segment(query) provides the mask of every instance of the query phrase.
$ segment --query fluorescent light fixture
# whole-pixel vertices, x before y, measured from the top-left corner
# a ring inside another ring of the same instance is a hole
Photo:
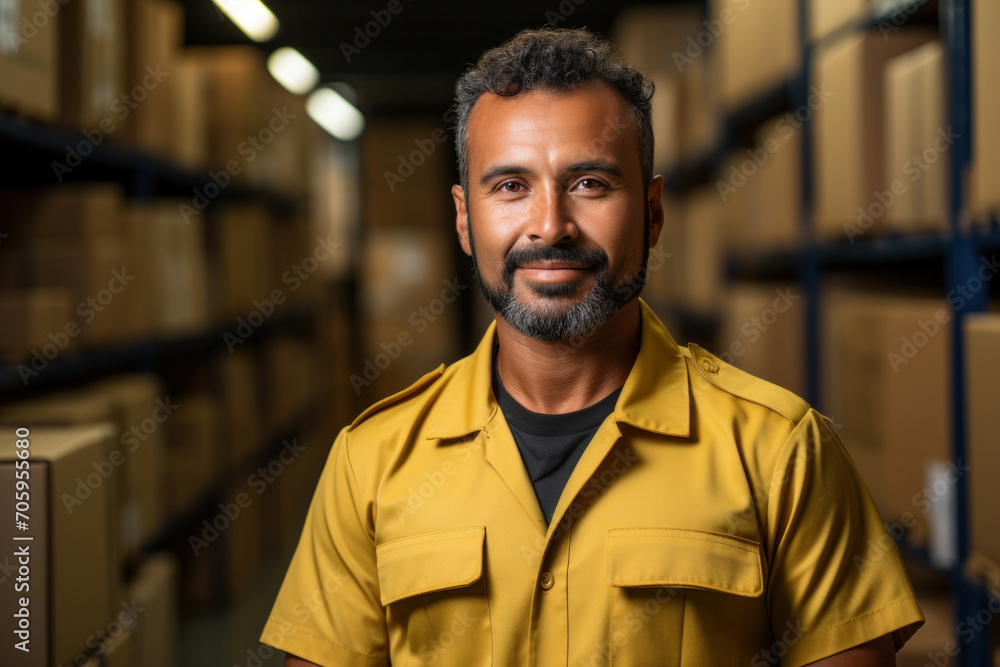
[[[352,105],[342,96],[330,88],[320,88],[310,94],[306,102],[306,109],[309,116],[318,124],[335,137],[343,141],[350,141],[355,139],[363,132],[365,125],[364,117],[359,110]]]
[[[299,52],[295,49],[290,47],[282,47],[273,52],[268,58],[267,65],[271,74],[281,85],[294,94],[301,95],[309,92],[314,89],[319,82],[319,73],[315,66]]]
[[[265,42],[275,35],[278,29],[279,23],[275,15],[259,0],[213,0],[220,10],[249,37],[258,42]]]

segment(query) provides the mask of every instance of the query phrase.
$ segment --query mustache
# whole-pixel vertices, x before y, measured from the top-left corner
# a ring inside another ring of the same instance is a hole
[[[528,247],[512,249],[504,259],[503,280],[506,285],[510,286],[516,269],[524,264],[541,261],[558,261],[590,266],[594,271],[601,272],[607,269],[609,262],[607,254],[599,248],[585,249],[575,246],[566,246],[533,245]]]

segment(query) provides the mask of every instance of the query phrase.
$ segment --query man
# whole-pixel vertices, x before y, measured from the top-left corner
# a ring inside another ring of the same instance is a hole
[[[486,54],[457,84],[457,135],[461,184],[453,187],[459,239],[497,316],[472,356],[429,373],[409,388],[370,407],[338,435],[330,453],[293,560],[260,640],[289,653],[285,665],[775,665],[893,665],[895,652],[924,621],[900,558],[863,483],[830,422],[790,392],[743,373],[694,345],[680,348],[638,294],[645,278],[646,259],[664,224],[661,177],[652,175],[651,84],[588,31],[529,30]]]

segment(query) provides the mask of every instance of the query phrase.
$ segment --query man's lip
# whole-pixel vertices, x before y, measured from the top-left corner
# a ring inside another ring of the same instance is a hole
[[[590,265],[582,265],[565,262],[550,262],[548,263],[534,263],[522,265],[517,268],[536,270],[581,270],[590,268]]]

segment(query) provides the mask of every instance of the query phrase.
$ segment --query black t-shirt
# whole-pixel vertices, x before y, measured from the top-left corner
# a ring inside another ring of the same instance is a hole
[[[570,413],[552,415],[533,412],[523,407],[507,393],[497,374],[494,370],[493,386],[499,405],[510,428],[534,487],[535,492],[547,522],[550,522],[561,494],[578,460],[601,424],[613,411],[622,387],[592,406]]]

